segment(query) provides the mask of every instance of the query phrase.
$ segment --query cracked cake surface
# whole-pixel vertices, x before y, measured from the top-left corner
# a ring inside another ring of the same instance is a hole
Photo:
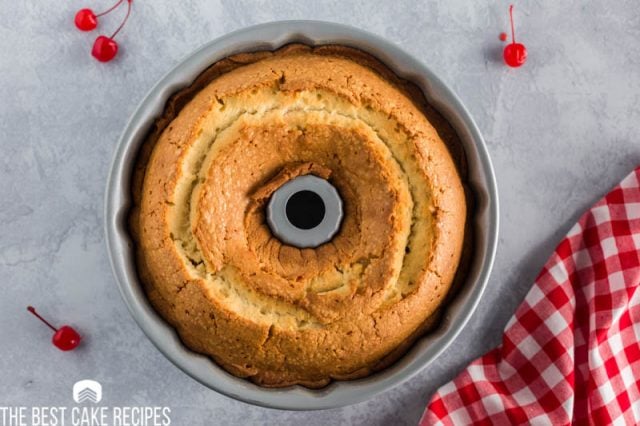
[[[133,205],[129,219],[137,253],[137,267],[147,295],[156,310],[174,327],[187,347],[209,356],[227,371],[265,386],[301,385],[320,388],[331,381],[363,377],[393,362],[433,323],[454,279],[463,247],[467,209],[463,186],[454,157],[415,93],[376,60],[357,50],[340,46],[309,47],[293,44],[274,52],[259,52],[236,55],[216,63],[189,87],[173,96],[142,149],[133,178]],[[334,239],[316,248],[297,249],[274,238],[265,220],[265,207],[272,193],[287,181],[309,173],[327,179],[337,189],[344,202],[344,219]]]

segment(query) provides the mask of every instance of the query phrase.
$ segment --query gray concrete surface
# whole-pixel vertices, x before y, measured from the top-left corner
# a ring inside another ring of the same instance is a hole
[[[71,23],[74,12],[81,7],[106,8],[108,0],[35,2],[2,0],[0,11],[0,286],[0,406],[71,405],[71,386],[78,379],[95,378],[105,386],[104,405],[170,405],[174,425],[298,424],[313,425],[335,424],[398,425],[416,423],[430,394],[474,358],[500,342],[500,331],[527,291],[545,259],[579,214],[640,162],[640,2],[520,0],[516,12],[519,39],[528,46],[530,57],[523,69],[511,70],[500,62],[499,32],[507,29],[507,2],[379,0],[298,0],[136,1],[130,22],[118,38],[123,50],[116,62],[100,65],[89,54],[94,36],[78,32]],[[199,45],[223,34],[248,25],[280,19],[320,19],[355,25],[387,38],[423,60],[457,92],[475,118],[488,143],[496,170],[501,196],[501,231],[499,252],[489,288],[470,324],[436,363],[409,382],[363,404],[324,412],[286,412],[257,408],[221,396],[190,379],[159,354],[134,323],[118,293],[107,260],[102,227],[104,182],[119,133],[139,100],[161,75]],[[50,333],[24,310],[30,303],[54,321],[75,324],[85,337],[83,347],[71,353],[62,353],[49,344]],[[109,34],[119,21],[123,9],[102,20],[104,31]]]

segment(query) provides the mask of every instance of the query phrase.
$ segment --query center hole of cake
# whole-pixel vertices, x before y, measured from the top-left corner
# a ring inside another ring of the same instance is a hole
[[[325,216],[325,205],[322,198],[315,192],[307,190],[302,190],[291,195],[287,201],[285,210],[288,221],[297,228],[305,230],[311,229],[316,227],[321,223]]]

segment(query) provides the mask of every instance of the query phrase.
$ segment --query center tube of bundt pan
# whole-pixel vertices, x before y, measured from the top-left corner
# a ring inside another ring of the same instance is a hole
[[[303,175],[295,178],[285,183],[273,193],[267,205],[266,216],[268,224],[273,234],[283,243],[300,248],[315,248],[331,240],[339,230],[343,217],[343,205],[341,197],[335,187],[325,179],[312,175]]]

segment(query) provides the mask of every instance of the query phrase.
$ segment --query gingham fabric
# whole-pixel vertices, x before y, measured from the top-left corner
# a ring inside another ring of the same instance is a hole
[[[489,425],[518,424],[563,425],[569,424],[622,425],[640,425],[640,291],[636,291],[640,283],[640,166],[587,212],[569,232],[545,265],[525,299],[507,325],[501,346],[474,361],[451,382],[440,388],[430,401],[421,421],[421,425]]]

